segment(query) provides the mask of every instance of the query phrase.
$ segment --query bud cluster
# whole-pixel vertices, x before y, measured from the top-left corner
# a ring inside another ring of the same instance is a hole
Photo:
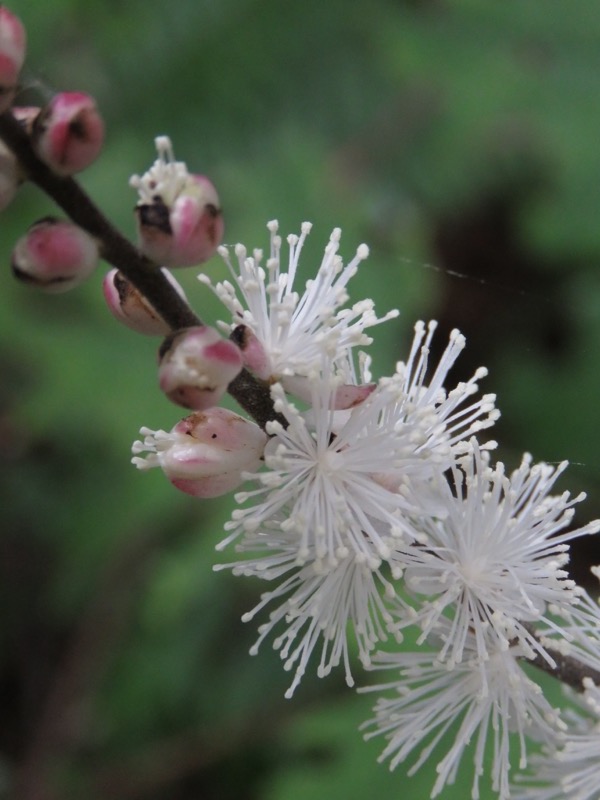
[[[167,337],[159,353],[159,386],[170,400],[197,413],[177,424],[170,434],[156,433],[155,458],[146,460],[143,465],[161,466],[171,481],[183,491],[204,497],[222,494],[240,484],[244,468],[256,469],[267,437],[258,426],[216,406],[232,380],[240,373],[244,361],[237,343],[224,339],[215,329],[202,325],[173,331],[169,322],[123,270],[111,269],[103,280],[103,292],[109,311],[121,323],[141,334]],[[183,162],[176,161],[170,140],[164,136],[156,138],[157,159],[144,175],[131,177],[131,184],[140,194],[135,210],[140,250],[137,254],[145,269],[156,267],[163,282],[186,308],[185,293],[168,269],[201,264],[213,256],[223,237],[223,217],[216,188],[206,176],[190,173]],[[23,106],[13,105],[19,89],[19,77],[26,55],[26,31],[18,17],[0,5],[0,113],[9,111],[28,140],[29,151],[39,160],[36,169],[64,181],[90,166],[100,154],[104,140],[104,123],[93,98],[79,91],[57,92],[46,104]],[[23,283],[50,292],[64,292],[86,280],[97,267],[105,243],[71,221],[47,215],[30,226],[14,245],[11,260],[12,274]],[[16,153],[0,139],[0,211],[14,199],[20,184],[33,176],[27,155],[28,170],[22,169]]]
[[[80,92],[58,92],[45,106],[12,106],[19,90],[19,78],[26,54],[26,32],[20,19],[5,7],[0,5],[0,113],[10,111],[29,138],[31,148],[42,164],[57,176],[66,177],[87,168],[100,153],[104,138],[104,125],[92,98]],[[99,244],[90,235],[70,221],[49,216],[31,225],[15,245],[11,262],[14,275],[27,284],[52,292],[65,291],[82,282],[94,271],[99,259]],[[20,185],[28,176],[21,167],[15,153],[2,141],[0,145],[0,210],[4,209],[14,198]]]

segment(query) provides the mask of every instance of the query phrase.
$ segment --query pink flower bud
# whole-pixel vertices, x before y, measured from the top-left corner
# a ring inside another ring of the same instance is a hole
[[[238,346],[242,353],[243,362],[244,366],[252,372],[259,378],[263,380],[269,379],[272,375],[272,364],[267,351],[262,343],[251,329],[245,325],[238,325],[233,331],[231,335],[232,339]]]
[[[56,95],[37,117],[33,126],[32,142],[38,156],[57,174],[63,176],[72,175],[88,167],[98,156],[102,147],[104,138],[104,124],[96,108],[94,100],[86,94],[75,92],[64,92]]]
[[[6,111],[12,103],[17,87],[20,71],[25,58],[26,46],[26,32],[19,18],[12,13],[4,6],[0,6],[0,113]]]
[[[148,300],[118,270],[114,269],[107,273],[103,282],[103,293],[109,309],[116,319],[125,325],[141,334],[167,336],[172,329],[164,321]],[[163,268],[162,273],[184,301],[186,299],[185,292],[169,271]]]
[[[165,341],[160,352],[159,383],[161,390],[174,402],[187,408],[203,410],[216,405],[230,383],[242,369],[242,357],[239,348],[232,342],[222,338],[215,329],[205,326],[198,326],[179,331]]]
[[[48,217],[33,224],[26,234],[17,241],[12,256],[12,269],[17,278],[47,291],[56,293],[66,291],[86,279],[93,271],[99,260],[97,244],[86,232],[70,222]]]
[[[145,470],[159,466],[176,488],[193,496],[206,498],[219,496],[235,489],[243,482],[242,473],[259,469],[264,448],[268,437],[256,424],[226,409],[217,407],[203,412],[197,412],[185,418],[174,427],[170,433],[142,428],[141,432],[145,440],[135,442],[132,449],[135,455],[132,461],[139,469]],[[145,458],[139,457],[138,453],[146,453]]]
[[[22,178],[17,158],[11,150],[0,139],[0,211],[7,207],[14,197]]]
[[[157,263],[172,267],[192,266],[206,261],[212,256],[222,239],[224,228],[223,218],[219,206],[219,199],[214,186],[206,176],[190,174],[184,162],[175,162],[170,140],[166,137],[157,137],[156,142],[159,157],[148,171],[142,176],[132,176],[130,184],[139,191],[140,200],[136,207],[139,243],[141,251]]]

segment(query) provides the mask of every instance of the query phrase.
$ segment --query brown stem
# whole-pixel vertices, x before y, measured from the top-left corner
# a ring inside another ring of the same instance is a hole
[[[73,178],[59,177],[38,158],[33,149],[28,134],[9,111],[0,115],[0,137],[17,157],[24,175],[53,199],[73,221],[98,241],[102,258],[123,273],[126,277],[148,300],[158,313],[173,330],[202,324],[200,319],[163,276],[158,265],[144,255],[112,225]],[[285,420],[274,411],[268,386],[254,377],[251,373],[245,370],[229,385],[228,391],[240,405],[248,413],[264,428],[268,420],[278,419],[285,425]]]
[[[580,692],[583,691],[583,678],[590,678],[596,686],[600,686],[600,672],[585,664],[573,657],[565,654],[550,646],[544,644],[544,648],[557,664],[554,669],[539,653],[532,659],[522,659],[527,663],[531,664],[565,684]],[[539,642],[539,637],[532,626],[527,625],[528,630]]]

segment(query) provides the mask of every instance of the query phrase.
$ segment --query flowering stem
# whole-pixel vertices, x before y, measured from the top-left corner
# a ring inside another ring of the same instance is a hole
[[[142,293],[165,321],[173,330],[202,324],[200,319],[167,281],[157,264],[145,256],[113,226],[74,179],[58,176],[38,158],[32,147],[29,136],[9,111],[0,115],[0,137],[15,154],[26,177],[40,188],[58,204],[74,223],[89,233],[98,242],[101,256],[104,260],[121,271],[130,282]],[[274,412],[273,405],[268,386],[255,378],[250,372],[243,370],[229,386],[228,391],[240,405],[263,428],[270,419],[283,419]]]

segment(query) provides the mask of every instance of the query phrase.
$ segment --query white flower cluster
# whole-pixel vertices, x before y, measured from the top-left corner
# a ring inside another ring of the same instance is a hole
[[[532,759],[537,773],[513,789],[514,797],[547,800],[563,797],[591,800],[600,796],[600,735],[598,690],[589,681],[581,707],[589,712],[563,721],[523,665],[532,660],[554,669],[566,648],[596,675],[600,666],[600,626],[598,608],[566,575],[570,539],[600,530],[598,521],[574,530],[570,527],[578,497],[552,491],[566,465],[534,464],[528,454],[510,475],[490,457],[496,443],[476,438],[498,419],[494,395],[478,393],[487,370],[479,368],[470,380],[452,385],[451,370],[466,342],[455,330],[437,364],[429,356],[436,325],[418,322],[406,360],[397,362],[393,376],[372,380],[368,355],[357,350],[372,343],[367,330],[397,315],[395,311],[377,318],[370,299],[348,306],[347,284],[369,252],[363,244],[346,266],[339,255],[340,230],[333,231],[316,276],[298,289],[298,260],[311,225],[304,223],[300,237],[288,236],[289,260],[285,265],[277,223],[270,222],[270,258],[236,245],[232,262],[227,248],[219,248],[233,279],[214,285],[201,275],[232,315],[220,326],[241,340],[245,366],[270,385],[278,421],[268,422],[260,466],[242,473],[249,486],[235,495],[237,505],[217,550],[234,545],[236,558],[215,568],[266,581],[269,588],[243,619],[249,621],[268,609],[252,653],[269,637],[294,676],[286,696],[291,696],[314,658],[321,677],[342,663],[348,685],[354,685],[354,652],[365,668],[395,670],[391,680],[364,690],[380,694],[365,735],[385,738],[384,758],[394,767],[415,755],[411,773],[431,758],[438,758],[432,798],[455,779],[463,755],[474,762],[473,798],[478,798],[480,778],[489,769],[489,782],[501,800],[511,796],[511,757],[525,770],[528,738],[543,744],[548,755]],[[399,645],[408,626],[417,630],[417,650],[411,653]],[[137,466],[152,466],[157,460],[151,446],[146,461],[138,456],[145,446],[138,442],[135,449]],[[161,452],[169,448],[168,434],[161,433]]]

